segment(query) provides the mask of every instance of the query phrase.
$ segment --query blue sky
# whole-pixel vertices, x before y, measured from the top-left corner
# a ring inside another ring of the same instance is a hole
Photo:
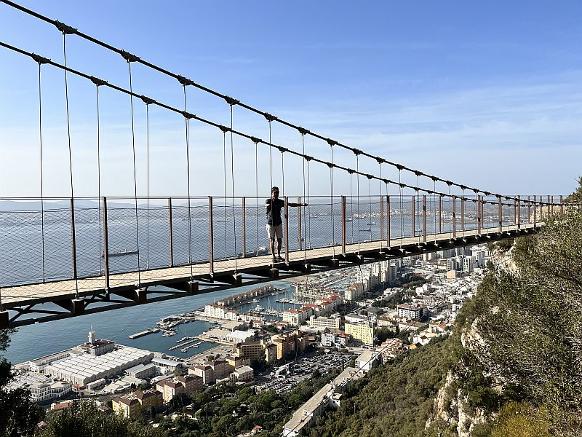
[[[295,2],[221,1],[116,1],[21,0],[22,4],[243,101],[338,140],[437,175],[498,192],[535,194],[570,192],[582,170],[582,55],[578,47],[582,37],[582,3],[575,1],[550,1],[482,2],[377,2],[299,1]],[[38,149],[37,66],[30,61],[0,48],[0,196],[38,194]],[[129,98],[103,89],[101,97],[103,168],[103,195],[127,195],[132,194]],[[150,112],[151,195],[186,194],[184,123],[179,117],[153,107]],[[43,70],[45,181],[46,195],[67,195],[67,151],[62,72],[45,66]],[[95,87],[80,79],[70,78],[72,144],[77,195],[96,195]],[[222,133],[191,122],[192,195],[223,193]],[[62,37],[52,26],[44,24],[0,4],[0,39],[62,62]],[[127,65],[119,58],[72,35],[68,40],[69,65],[127,87]],[[176,106],[184,104],[179,83],[136,65],[133,72],[135,90]],[[254,145],[235,138],[237,195],[254,195]],[[227,124],[229,118],[225,102],[191,89],[187,92],[190,112]],[[135,106],[139,193],[145,194],[145,111],[140,101]],[[267,139],[267,127],[264,119],[235,108],[235,128]],[[302,192],[301,161],[286,160],[286,193],[296,195]],[[299,134],[278,126],[273,129],[273,141],[300,150]],[[312,168],[311,194],[328,194],[327,169]],[[259,152],[260,192],[268,191],[268,154],[263,146]],[[306,152],[329,159],[329,146],[308,138]],[[336,175],[337,192],[349,190],[349,177]],[[337,152],[338,163],[355,166],[353,154]],[[276,153],[274,181],[281,185],[280,164]],[[378,164],[362,161],[362,170],[378,172]],[[395,172],[385,167],[383,175],[395,178]],[[415,176],[405,180],[415,184]]]

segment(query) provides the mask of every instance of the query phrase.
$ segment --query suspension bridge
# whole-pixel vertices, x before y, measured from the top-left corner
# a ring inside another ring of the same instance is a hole
[[[25,48],[0,40],[0,56],[17,56],[29,60],[38,80],[29,86],[37,90],[38,122],[29,128],[38,131],[39,173],[38,197],[0,197],[0,328],[29,324],[300,275],[512,237],[538,230],[550,214],[563,213],[566,206],[561,195],[507,195],[473,187],[397,163],[305,128],[205,86],[65,24],[7,0],[0,0],[0,6],[13,9],[54,28],[62,37],[62,60],[56,61]],[[126,97],[131,116],[131,168],[133,191],[129,196],[111,196],[103,191],[100,90],[106,90]],[[173,114],[183,120],[184,154],[177,158],[185,161],[186,196],[150,196],[150,107]],[[43,95],[43,74],[49,69],[63,75],[69,195],[58,197],[45,195]],[[77,196],[73,151],[76,144],[71,134],[70,77],[87,82],[95,90],[97,191],[94,196]],[[215,130],[222,147],[223,194],[202,196],[192,195],[192,186],[205,186],[193,171],[192,122]],[[72,37],[117,55],[127,67],[127,88],[67,65],[67,43]],[[264,202],[276,181],[281,181],[281,193],[285,203],[283,219],[283,261],[275,263],[268,250]],[[133,89],[135,64],[175,81],[184,98],[181,108]],[[223,102],[230,116],[227,124],[189,112],[188,91],[191,87]],[[248,127],[234,125],[234,109],[260,116],[269,135],[262,137]],[[254,169],[241,174],[236,171],[234,142],[254,152]],[[146,195],[139,195],[137,150],[145,145],[147,183]],[[279,125],[297,133],[294,147],[273,140],[273,126]],[[145,144],[136,139],[135,105],[143,105],[146,115]],[[293,186],[300,189],[290,193],[288,172],[286,188],[285,171],[290,160],[300,164]],[[254,192],[242,192],[236,182],[254,177]],[[325,152],[306,153],[306,139],[318,143]],[[268,174],[268,188],[259,183],[262,173]],[[267,161],[259,160],[259,149],[268,153]],[[349,155],[353,165],[345,164]]]

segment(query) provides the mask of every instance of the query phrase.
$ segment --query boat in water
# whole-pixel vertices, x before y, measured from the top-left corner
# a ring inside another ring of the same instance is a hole
[[[133,255],[138,255],[138,250],[129,250],[125,249],[119,252],[110,252],[107,254],[109,258],[116,257],[128,256]],[[102,253],[100,257],[105,258],[105,253]]]

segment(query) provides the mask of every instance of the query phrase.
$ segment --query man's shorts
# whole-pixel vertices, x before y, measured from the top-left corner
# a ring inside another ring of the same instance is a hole
[[[282,239],[283,238],[282,225],[271,225],[267,224],[266,227],[268,234],[270,240],[278,239]]]

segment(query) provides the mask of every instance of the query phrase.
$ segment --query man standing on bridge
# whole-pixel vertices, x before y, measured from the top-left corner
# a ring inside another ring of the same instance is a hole
[[[279,198],[279,188],[275,186],[271,188],[271,197],[266,200],[266,205],[267,223],[266,227],[270,242],[270,248],[274,263],[278,261],[283,261],[281,254],[282,240],[283,236],[282,225],[281,210],[285,207],[285,202]],[[307,206],[307,203],[294,203],[288,202],[288,207],[298,207]],[[275,254],[275,239],[277,243],[277,257]]]

